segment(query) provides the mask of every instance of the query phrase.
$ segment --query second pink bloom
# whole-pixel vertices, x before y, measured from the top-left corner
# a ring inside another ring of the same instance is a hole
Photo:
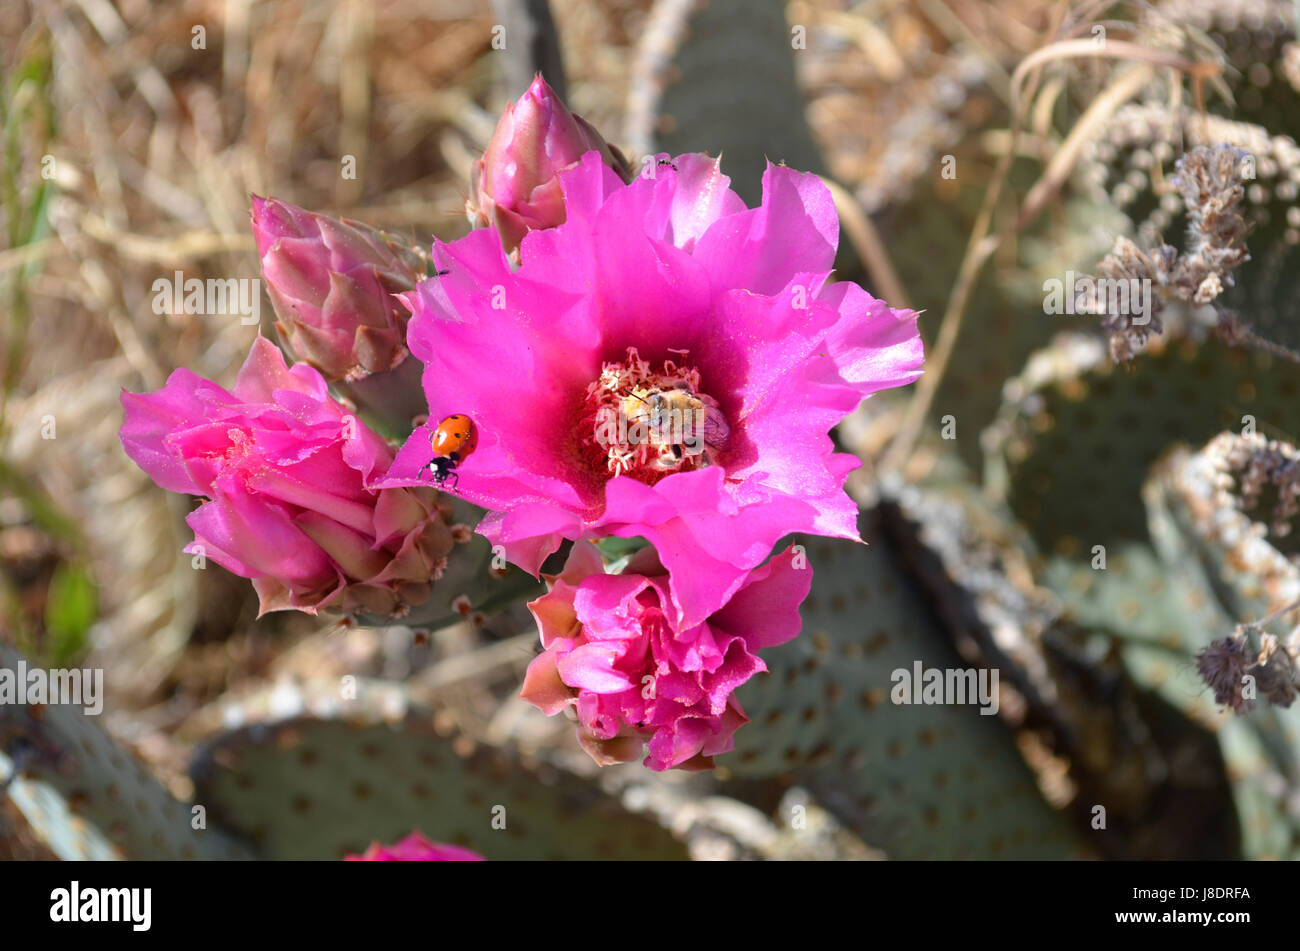
[[[579,542],[574,548],[563,572],[550,581],[550,592],[529,605],[539,626],[543,651],[529,666],[521,696],[549,715],[571,708],[578,718],[578,740],[600,766],[639,758],[646,743],[645,765],[655,770],[712,768],[711,757],[733,749],[733,733],[748,720],[733,692],[755,674],[768,669],[755,652],[793,640],[801,629],[799,606],[810,590],[812,572],[797,549],[789,549],[750,574],[729,602],[698,624],[682,628],[671,605],[666,575],[653,549],[642,549],[621,574],[606,574],[595,546]]]

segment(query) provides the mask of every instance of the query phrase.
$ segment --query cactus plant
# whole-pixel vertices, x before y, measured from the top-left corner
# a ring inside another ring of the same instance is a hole
[[[416,828],[433,840],[467,847],[489,859],[685,859],[685,848],[652,820],[632,813],[592,784],[559,769],[498,749],[477,747],[466,738],[440,736],[429,716],[408,705],[400,688],[356,682],[355,699],[341,700],[337,685],[308,685],[288,697],[282,689],[263,716],[255,699],[243,705],[236,715],[243,725],[205,741],[191,765],[198,798],[227,829],[251,842],[259,857],[271,859],[335,859],[361,852],[373,841],[395,841]]]
[[[1232,797],[1239,820],[1242,853],[1248,857],[1291,858],[1300,843],[1295,818],[1285,792],[1296,784],[1296,741],[1300,739],[1296,711],[1267,706],[1237,718],[1215,703],[1215,698],[1197,676],[1197,654],[1234,629],[1241,610],[1256,611],[1273,602],[1260,602],[1259,576],[1244,568],[1253,560],[1231,555],[1213,521],[1193,518],[1189,506],[1217,490],[1194,455],[1181,448],[1165,456],[1153,470],[1144,490],[1154,546],[1132,543],[1110,555],[1102,571],[1057,556],[1049,560],[1041,576],[1063,599],[1075,621],[1107,634],[1117,646],[1129,675],[1152,689],[1215,737],[1232,784]]]
[[[1053,803],[1073,818],[1096,853],[1120,859],[1155,857],[1220,858],[1237,854],[1236,830],[1228,806],[1229,789],[1213,738],[1125,672],[1108,631],[1093,618],[1071,620],[1067,605],[1035,576],[1032,544],[1004,507],[992,503],[973,487],[947,479],[938,486],[890,488],[893,500],[882,506],[883,526],[911,575],[916,579],[966,662],[998,667],[1012,703],[1003,719],[1041,771],[1049,760]],[[1059,781],[1063,773],[1072,794]]]
[[[16,761],[19,769],[9,793],[36,832],[60,858],[209,859],[241,859],[250,856],[245,848],[218,829],[209,828],[201,812],[173,797],[136,757],[127,751],[98,724],[96,718],[71,705],[50,703],[39,706],[0,704],[0,750],[6,751],[4,765],[12,769]],[[21,655],[0,643],[0,667],[18,672]]]
[[[1252,708],[1237,679],[1270,672],[1300,596],[1300,541],[1263,525],[1251,502],[1289,524],[1296,495],[1258,476],[1294,470],[1299,343],[1300,47],[1290,0],[1187,0],[1060,19],[997,33],[980,5],[894,4],[882,15],[765,0],[655,0],[632,29],[601,12],[560,17],[564,29],[640,37],[636,66],[574,70],[574,100],[602,115],[630,84],[630,144],[646,180],[628,183],[616,155],[541,82],[501,122],[566,121],[534,180],[511,190],[518,148],[474,162],[461,143],[488,136],[477,83],[416,113],[461,113],[437,135],[447,168],[476,169],[474,234],[418,252],[379,231],[256,199],[256,242],[288,347],[323,373],[311,396],[331,399],[330,425],[306,424],[302,366],[254,394],[276,426],[238,428],[243,396],[196,435],[188,415],[210,383],[161,404],[144,452],[160,484],[180,493],[196,479],[227,497],[207,555],[222,564],[245,552],[265,608],[345,609],[353,625],[341,636],[301,613],[256,622],[248,599],[213,611],[223,576],[182,560],[169,588],[156,579],[184,538],[119,537],[125,524],[161,525],[159,493],[130,500],[130,479],[73,482],[91,545],[59,557],[90,566],[105,604],[90,646],[132,705],[167,702],[129,725],[201,742],[191,766],[195,803],[174,796],[93,718],[66,707],[0,707],[0,783],[51,852],[65,858],[336,859],[419,833],[491,858],[1215,858],[1300,856],[1298,677],[1266,683]],[[143,207],[180,194],[181,176],[123,161],[128,207],[113,176],[70,174],[61,156],[58,232],[126,359],[95,365],[92,381],[1,395],[0,432],[23,473],[94,471],[109,450],[86,419],[109,416],[117,385],[157,387],[170,364],[227,380],[226,355],[248,344],[233,332],[133,321],[136,291],[108,294],[115,271],[166,256],[133,234]],[[844,242],[818,307],[852,304],[831,333],[829,310],[805,314],[802,273],[827,273],[836,215],[818,174],[831,167],[876,223],[851,221],[874,276],[896,277],[929,331],[950,299],[955,323],[901,438],[884,447],[923,356],[909,316],[863,298]],[[1161,329],[1052,314],[1043,280],[1076,274],[1120,275],[1127,260],[1161,292]],[[358,101],[353,47],[343,51],[344,132],[320,155],[252,112],[230,127],[273,132],[264,181],[288,183],[273,155],[303,155],[312,177],[333,181],[335,154],[393,115],[389,73]],[[587,410],[669,404],[698,402],[713,440],[698,459],[656,434],[596,449],[577,428]],[[371,155],[365,181],[313,200],[343,207],[364,194],[375,219],[405,226],[456,196],[440,165],[388,183]],[[474,417],[483,445],[434,498],[425,410]],[[737,595],[793,531],[813,570],[813,590],[796,618],[806,574],[754,608]],[[930,670],[999,674],[995,694],[915,703],[911,677]],[[844,353],[875,332],[912,354],[887,394],[831,432],[890,359]],[[567,538],[584,570],[532,606],[544,644],[529,678],[520,604],[563,564]],[[248,193],[235,149],[204,204],[180,211],[229,235],[222,195]],[[649,764],[715,771],[649,771],[599,747],[653,728],[662,750]],[[188,143],[178,163],[212,140],[190,126],[212,109],[181,111],[167,135],[127,135],[123,142]],[[596,766],[527,703],[577,709]],[[752,207],[766,167],[769,206],[747,209],[720,188],[718,163],[657,151],[726,153],[725,173]],[[657,552],[670,578],[609,608],[603,597],[632,584]],[[360,467],[349,414],[382,417]],[[13,259],[17,287],[54,256],[36,245]],[[0,563],[24,546],[2,497]],[[81,407],[54,445],[31,421]],[[403,121],[394,137],[418,163],[427,130]],[[293,479],[319,439],[339,452]],[[313,547],[275,529],[287,505]],[[108,567],[119,546],[135,577],[120,586]],[[867,467],[854,475],[834,444],[856,447]],[[802,337],[750,346],[786,323]],[[535,53],[510,24],[511,60]],[[1176,279],[1188,257],[1221,266]],[[720,316],[736,334],[702,346]],[[756,488],[779,490],[757,519]],[[363,668],[393,681],[336,679]],[[260,45],[252,64],[280,61]]]
[[[653,10],[638,53],[629,112],[629,138],[635,155],[700,151],[725,155],[732,186],[750,206],[757,202],[761,177],[767,160],[818,173],[826,169],[808,126],[802,95],[795,81],[791,26],[785,20],[784,5],[774,0],[710,0],[660,0]],[[745,64],[763,62],[761,72]]]
[[[1300,191],[1300,149],[1287,131],[1155,104],[1132,104],[1118,111],[1099,138],[1086,152],[1077,174],[1081,198],[1088,203],[1118,208],[1129,220],[1128,230],[1139,242],[1151,246],[1183,229],[1186,217],[1185,201],[1170,181],[1179,149],[1225,144],[1240,148],[1245,154],[1243,210],[1250,256],[1234,273],[1234,285],[1225,289],[1220,300],[1235,311],[1264,339],[1295,351],[1300,345],[1297,263],[1300,259],[1300,224],[1293,206]]]
[[[1293,557],[1278,549],[1259,523],[1252,524],[1251,505],[1243,503],[1241,482],[1223,478],[1235,468],[1237,480],[1251,452],[1266,448],[1262,438],[1222,434],[1195,454],[1184,449],[1173,452],[1154,469],[1146,489],[1153,534],[1167,567],[1190,565],[1203,576],[1202,597],[1229,621],[1213,633],[1215,641],[1231,633],[1237,621],[1262,621],[1284,615],[1300,590],[1300,574]],[[1211,691],[1181,665],[1168,693],[1216,729],[1233,779],[1246,855],[1288,859],[1300,854],[1300,820],[1288,793],[1300,780],[1300,711],[1290,704],[1291,689],[1280,703],[1269,701],[1269,688],[1260,673],[1260,702],[1240,716],[1215,705]],[[1212,641],[1188,644],[1188,654],[1202,655]]]
[[[1297,432],[1297,381],[1292,365],[1265,353],[1226,346],[1216,340],[1162,339],[1130,369],[1116,369],[1099,339],[1081,334],[1064,334],[1028,360],[1025,371],[1005,389],[1005,404],[994,427],[986,435],[990,486],[1029,527],[1044,552],[1072,555],[1087,553],[1095,544],[1112,545],[1147,539],[1146,524],[1140,489],[1148,470],[1162,451],[1177,441],[1201,442],[1220,430],[1250,424]]]
[[[893,670],[965,668],[914,583],[898,563],[893,547],[875,530],[876,516],[868,514],[862,524],[870,545],[802,539],[814,570],[814,589],[804,606],[805,632],[798,640],[764,654],[771,671],[738,692],[755,729],[738,731],[736,751],[718,760],[738,778],[790,774],[867,842],[894,858],[986,858],[1065,857],[1079,853],[1080,846],[1065,820],[1047,805],[1002,724],[973,706],[933,705],[901,706],[891,701]]]

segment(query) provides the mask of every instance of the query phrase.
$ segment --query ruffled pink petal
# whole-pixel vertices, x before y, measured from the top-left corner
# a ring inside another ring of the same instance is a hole
[[[799,273],[774,296],[758,295],[742,289],[724,291],[716,298],[710,331],[696,356],[707,373],[707,390],[724,406],[734,427],[771,398],[784,381],[811,357],[825,350],[826,335],[840,318],[835,309],[817,298],[829,273]]]
[[[520,698],[532,704],[549,716],[554,715],[575,702],[572,690],[562,680],[559,673],[557,654],[546,650],[533,659],[528,666],[520,693]]]
[[[645,765],[657,771],[669,769],[689,760],[701,751],[710,734],[709,725],[700,717],[681,717],[669,726],[658,729],[648,744]]]
[[[670,670],[655,677],[655,699],[661,701],[669,701],[686,706],[692,706],[705,698],[706,694],[696,678],[682,671]]]
[[[853,283],[844,282],[825,287],[819,296],[819,301],[838,310],[841,319],[827,339],[842,378],[857,388],[863,395],[911,383],[921,375],[924,358],[923,343],[916,325],[917,312],[892,308]]]
[[[287,367],[282,353],[268,338],[258,336],[238,375],[233,393],[242,400],[253,403],[274,403],[277,390],[293,391],[312,397],[315,404],[329,399],[327,385],[318,372],[304,364],[299,364],[291,369]]]
[[[589,541],[577,541],[573,545],[562,571],[556,578],[557,583],[564,583],[571,586],[576,586],[592,575],[603,575],[605,570],[602,556],[598,548]]]
[[[375,498],[361,495],[359,479],[355,471],[342,465],[339,459],[320,456],[305,463],[283,468],[263,467],[247,478],[246,487],[265,496],[299,508],[320,512],[360,533],[373,532]]]
[[[778,539],[793,530],[791,526],[815,523],[816,511],[801,500],[785,498],[744,507],[737,504],[724,482],[725,474],[719,466],[673,475],[651,488],[626,477],[609,482],[607,512],[591,528],[621,537],[644,536],[653,543],[669,575],[678,629],[688,629],[700,623],[741,586],[751,566],[765,559]]]
[[[494,545],[501,545],[508,560],[534,575],[538,574],[545,559],[558,549],[564,539],[581,535],[581,518],[575,513],[547,505],[515,508],[508,512],[489,512],[480,522],[476,530]]]
[[[684,251],[691,252],[696,243],[716,221],[728,216],[742,213],[747,209],[742,199],[729,188],[730,178],[721,173],[721,157],[711,158],[702,154],[684,154],[673,160],[675,170],[660,166],[658,174],[673,174],[676,178],[670,213],[670,232],[665,238]]]
[[[721,715],[710,738],[705,743],[701,751],[702,755],[710,757],[730,752],[734,749],[734,737],[735,731],[749,721],[740,704],[734,696],[730,699],[726,709]]]
[[[722,662],[717,669],[705,678],[709,700],[709,713],[716,716],[722,714],[732,693],[757,673],[766,671],[767,667],[761,659],[747,650],[744,642],[738,638],[731,643]]]
[[[135,394],[124,390],[120,393],[125,415],[120,437],[127,455],[160,486],[171,491],[200,495],[207,492],[207,482],[196,481],[183,461],[165,441],[171,433],[194,426],[196,411],[203,403],[206,395],[235,402],[235,398],[223,389],[184,368],[173,371],[163,388],[151,394]]]
[[[257,504],[249,495],[237,490],[226,492],[219,479],[214,488],[214,500],[204,504],[187,516],[186,521],[195,532],[197,542],[204,545],[206,555],[242,577],[270,575],[289,583],[305,587],[320,585],[337,575],[329,560],[317,545],[293,523],[290,517],[277,506]]]
[[[572,643],[581,633],[581,626],[573,606],[575,587],[559,580],[552,591],[527,604],[537,624],[542,647],[548,651],[561,640],[558,652],[565,653],[572,648]]]
[[[797,636],[802,626],[799,607],[809,594],[813,573],[805,553],[796,551],[792,546],[752,572],[731,600],[709,618],[710,626],[743,638],[751,651],[785,643]]]
[[[633,681],[624,673],[616,669],[615,665],[621,656],[621,651],[607,642],[591,642],[578,647],[558,660],[558,670],[563,681],[571,687],[599,694],[616,693],[633,687]]]
[[[582,582],[574,596],[573,603],[578,619],[593,632],[612,632],[620,630],[630,618],[636,618],[641,612],[641,605],[635,600],[650,584],[647,579],[633,574],[610,575],[602,573],[590,575]],[[592,636],[609,636],[602,633],[596,633]]]
[[[598,150],[590,150],[584,154],[577,164],[558,173],[565,199],[566,219],[564,226],[590,233],[592,222],[610,196],[624,189],[625,185],[614,170],[604,163]],[[527,237],[521,249],[524,262],[528,260],[530,253],[530,244],[540,247],[544,239],[544,232],[534,232]]]
[[[750,289],[758,294],[778,294],[798,272],[822,272],[831,269],[838,240],[838,217],[830,191],[815,175],[768,163],[762,182],[763,197],[760,207],[718,219],[697,242],[693,255],[711,276],[717,287]]]
[[[713,306],[711,276],[696,258],[663,239],[655,238],[640,229],[628,227],[628,220],[645,213],[637,205],[666,184],[640,178],[610,197],[592,224],[597,277],[591,292],[598,312],[603,316],[604,359],[622,359],[627,346],[636,345],[645,359],[664,359],[673,348],[696,351],[708,326]]]

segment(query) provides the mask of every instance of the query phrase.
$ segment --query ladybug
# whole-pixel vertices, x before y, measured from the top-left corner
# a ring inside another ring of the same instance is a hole
[[[478,440],[477,430],[472,420],[464,414],[453,414],[443,419],[432,434],[431,441],[434,457],[426,467],[431,471],[434,483],[442,486],[449,476],[453,479],[452,486],[457,485],[458,477],[455,471],[458,465],[475,450]]]

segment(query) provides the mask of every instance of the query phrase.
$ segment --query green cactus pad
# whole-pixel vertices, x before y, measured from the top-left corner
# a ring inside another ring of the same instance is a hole
[[[120,849],[95,827],[71,811],[68,801],[48,783],[38,780],[16,777],[9,786],[8,795],[21,813],[28,826],[56,857],[65,861],[99,861],[120,860],[124,857]],[[10,758],[0,752],[0,776],[8,776],[14,765]]]
[[[1198,345],[1188,340],[1172,341],[1119,368],[1110,362],[1099,339],[1071,334],[1058,337],[1049,348],[1034,355],[1021,377],[1009,383],[998,423],[985,435],[990,489],[1007,500],[1043,552],[1082,557],[1098,543],[1110,547],[1149,538],[1140,490],[1148,470],[1162,452],[1176,442],[1200,443],[1223,429],[1240,429],[1249,414],[1260,432],[1300,433],[1300,377],[1292,365],[1260,352],[1231,348],[1211,338]]]
[[[1270,514],[1259,507],[1250,512],[1241,511],[1239,486],[1230,490],[1215,483],[1225,474],[1207,454],[1241,442],[1226,433],[1197,454],[1181,448],[1167,455],[1154,469],[1144,492],[1152,520],[1152,531],[1167,561],[1187,560],[1200,566],[1231,624],[1257,620],[1300,600],[1300,569],[1294,561],[1294,537],[1266,534]],[[1286,634],[1291,628],[1282,624],[1275,633]]]
[[[1039,751],[1033,760],[1042,771],[1048,754],[1056,760],[1046,774],[1067,775],[1074,790],[1068,806],[1089,845],[1105,858],[1126,860],[1156,858],[1225,858],[1239,854],[1235,824],[1230,819],[1229,788],[1214,737],[1129,677],[1105,630],[1070,617],[1060,599],[1036,582],[1025,537],[1006,511],[972,487],[953,483],[940,492],[909,485],[892,491],[893,501],[881,507],[883,523],[910,575],[921,585],[963,658],[1001,669],[1003,688],[1016,700],[1008,716],[1020,739]],[[1105,808],[1105,826],[1098,827],[1098,806]]]
[[[61,858],[200,859],[238,859],[250,857],[245,849],[214,828],[193,828],[198,823],[190,805],[181,802],[169,793],[135,756],[126,751],[99,725],[98,719],[71,705],[24,706],[0,704],[0,750],[6,750],[10,761],[16,749],[25,744],[33,753],[11,795],[33,828]],[[0,644],[0,666],[17,671],[20,654]]]
[[[390,845],[417,829],[432,841],[463,845],[490,859],[685,859],[686,848],[655,823],[627,810],[589,781],[501,750],[482,748],[438,735],[427,716],[397,703],[380,712],[366,697],[394,695],[362,683],[358,701],[335,702],[332,719],[295,715],[244,726],[203,744],[192,765],[198,798],[226,828],[248,839],[264,859],[337,859],[364,851],[373,841]],[[321,709],[317,703],[303,703],[300,709]]]
[[[1196,671],[1196,652],[1234,630],[1238,578],[1223,572],[1224,562],[1178,509],[1178,497],[1170,483],[1172,468],[1187,461],[1185,449],[1160,460],[1143,491],[1156,548],[1131,544],[1111,553],[1104,572],[1058,558],[1049,561],[1043,579],[1065,600],[1078,620],[1115,638],[1127,672],[1208,731],[1218,742],[1240,828],[1241,854],[1249,858],[1293,858],[1300,854],[1300,816],[1288,801],[1288,791],[1300,786],[1300,709],[1278,709],[1264,703],[1242,717],[1218,706]]]
[[[753,207],[761,197],[760,181],[767,162],[783,162],[802,171],[825,173],[825,165],[807,124],[803,96],[796,82],[791,27],[785,20],[785,5],[775,0],[711,0],[707,3],[675,0],[657,5],[647,24],[634,73],[629,122],[632,149],[643,154],[696,152],[721,153],[734,190]]]
[[[1187,574],[1193,566],[1186,563],[1166,563],[1148,546],[1129,542],[1107,553],[1105,569],[1093,569],[1090,561],[1051,557],[1041,573],[1041,581],[1068,605],[1075,620],[1087,628],[1123,632],[1127,640],[1143,642],[1172,655],[1188,655],[1221,635],[1232,625],[1199,577]]]
[[[866,841],[896,858],[1060,858],[1080,853],[1066,819],[1048,806],[999,717],[982,715],[974,705],[897,705],[891,702],[891,671],[921,662],[924,668],[958,669],[968,667],[951,647],[921,592],[901,569],[891,545],[874,530],[874,518],[868,515],[863,525],[870,547],[843,541],[801,539],[815,573],[811,595],[803,607],[804,631],[797,640],[762,654],[771,671],[751,681],[737,693],[752,722],[736,733],[736,751],[717,760],[739,778],[789,774]]]

